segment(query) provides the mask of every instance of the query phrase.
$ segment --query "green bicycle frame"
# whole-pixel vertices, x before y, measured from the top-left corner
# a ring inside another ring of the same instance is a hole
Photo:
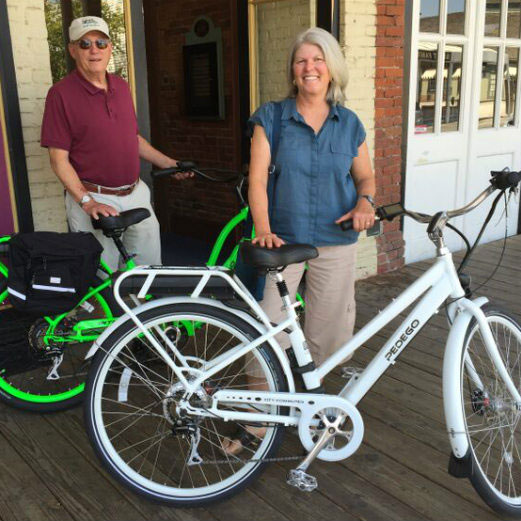
[[[216,266],[224,244],[232,232],[239,224],[247,219],[249,212],[249,207],[243,207],[237,215],[232,218],[223,228],[217,238],[212,249],[209,259],[206,264],[209,267]],[[242,238],[235,246],[227,259],[223,262],[222,266],[234,270],[236,263],[239,249],[241,242],[248,239]],[[300,310],[305,309],[305,302],[302,296],[297,291],[296,298],[301,304]],[[255,238],[255,230],[252,225],[251,239]]]

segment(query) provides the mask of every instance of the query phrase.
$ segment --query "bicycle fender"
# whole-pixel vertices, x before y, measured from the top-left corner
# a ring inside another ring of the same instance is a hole
[[[469,310],[461,309],[454,320],[447,339],[443,362],[443,398],[446,423],[453,454],[457,458],[464,458],[469,448],[465,427],[465,420],[461,404],[454,402],[454,396],[459,396],[461,387],[460,374],[466,333],[473,316]],[[487,297],[480,297],[471,301],[480,308],[488,302]]]
[[[153,300],[132,309],[132,312],[136,315],[157,307],[173,304],[202,304],[224,310],[235,315],[242,320],[246,322],[258,331],[262,335],[268,331],[265,326],[251,315],[241,310],[230,307],[218,300],[201,297],[194,298],[181,296],[182,297],[171,297]],[[93,343],[86,355],[85,360],[92,358],[101,347],[106,339],[118,328],[127,322],[132,320],[128,313],[119,318],[105,330]],[[283,349],[274,338],[265,341],[271,346],[281,365],[288,383],[288,390],[293,392],[295,389],[293,374],[288,360]]]

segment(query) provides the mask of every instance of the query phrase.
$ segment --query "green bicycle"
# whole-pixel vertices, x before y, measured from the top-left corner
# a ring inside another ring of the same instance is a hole
[[[112,296],[112,286],[119,273],[112,270],[102,259],[99,268],[106,275],[106,279],[98,279],[74,309],[60,315],[36,317],[24,315],[9,306],[7,285],[8,269],[0,260],[0,401],[21,409],[37,412],[53,412],[73,407],[81,402],[89,364],[83,359],[94,340],[123,313]],[[136,266],[132,255],[127,252],[120,237],[128,227],[140,222],[149,216],[148,209],[138,208],[120,214],[116,217],[102,218],[93,224],[115,242],[124,262],[123,271],[131,270]],[[207,265],[216,266],[229,235],[248,217],[248,208],[241,193],[243,177],[234,173],[234,179],[238,179],[235,187],[242,209],[224,227],[215,241]],[[199,171],[192,162],[182,162],[177,168],[157,171],[154,175],[167,175],[171,173],[191,171],[210,181],[219,182],[230,182],[230,178],[219,179]],[[233,270],[236,261],[238,250],[237,244],[222,264]],[[170,287],[150,288],[153,295],[165,292],[186,291],[186,289],[171,287],[176,281],[171,281]],[[8,246],[11,236],[0,237],[0,246]],[[188,336],[191,331],[184,329]]]

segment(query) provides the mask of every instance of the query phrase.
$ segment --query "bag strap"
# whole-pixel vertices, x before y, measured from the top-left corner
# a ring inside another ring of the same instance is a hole
[[[274,102],[273,126],[272,127],[272,139],[270,144],[271,152],[271,163],[269,167],[269,175],[275,174],[276,168],[275,162],[277,156],[280,138],[281,125],[282,113],[282,102]]]
[[[268,185],[267,189],[269,201],[273,201],[273,197],[274,195],[279,173],[276,168],[275,162],[278,150],[281,130],[282,110],[282,102],[273,102],[274,107],[272,133],[270,144],[270,148],[271,162],[268,168]],[[249,212],[243,230],[243,237],[249,238],[252,236],[253,226],[253,222],[251,212]],[[272,204],[271,204],[268,211],[270,220],[271,222],[272,214]]]

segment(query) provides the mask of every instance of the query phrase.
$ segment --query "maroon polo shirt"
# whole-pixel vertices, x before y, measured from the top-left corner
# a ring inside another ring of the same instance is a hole
[[[129,86],[123,79],[115,75],[107,74],[108,90],[100,89],[88,82],[76,69],[56,84],[49,90],[46,100],[41,133],[41,146],[61,149],[69,151],[69,160],[82,180],[109,187],[117,187],[130,184],[137,180],[140,167],[137,136],[138,130],[135,112]]]

